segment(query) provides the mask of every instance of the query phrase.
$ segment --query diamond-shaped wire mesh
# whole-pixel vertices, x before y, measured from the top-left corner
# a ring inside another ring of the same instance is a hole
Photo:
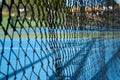
[[[120,61],[120,32],[119,34],[120,28],[120,8],[117,2],[113,0],[0,0],[0,80],[58,80],[91,80],[89,79],[96,80],[104,80],[108,79],[113,80],[113,79],[118,80],[120,77],[115,75],[120,74],[120,66],[117,65]]]

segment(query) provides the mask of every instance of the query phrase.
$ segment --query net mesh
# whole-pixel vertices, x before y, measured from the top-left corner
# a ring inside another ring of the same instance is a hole
[[[91,80],[89,79],[97,80],[101,79],[105,80],[108,79],[112,80],[114,79],[119,80],[120,76],[117,75],[120,74],[120,66],[117,65],[120,61],[120,33],[119,35],[120,26],[119,28],[120,22],[120,8],[117,2],[113,0],[0,0],[0,80],[34,80],[74,80]]]

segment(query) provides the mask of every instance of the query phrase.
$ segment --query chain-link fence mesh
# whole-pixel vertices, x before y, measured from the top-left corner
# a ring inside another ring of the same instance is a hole
[[[68,80],[72,79],[77,80],[104,80],[108,79],[113,80],[113,79],[117,80],[120,78],[119,73],[120,75],[120,66],[118,66],[120,61],[120,36],[119,32],[120,26],[119,28],[120,22],[120,9],[119,5],[116,1],[112,0],[0,0],[0,80],[40,80]]]

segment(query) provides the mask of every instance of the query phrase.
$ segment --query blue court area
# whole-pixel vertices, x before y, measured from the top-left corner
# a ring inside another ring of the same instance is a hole
[[[20,80],[35,80],[39,79],[44,80],[55,80],[59,77],[63,78],[66,80],[73,80],[71,79],[80,80],[91,80],[89,79],[98,80],[103,80],[107,78],[107,79],[112,80],[119,80],[120,76],[119,77],[120,71],[120,66],[118,65],[120,62],[120,38],[75,38],[54,38],[56,39],[48,38],[42,38],[44,39],[36,38],[15,38],[11,39],[8,37],[4,38],[1,38],[0,41],[0,80],[4,80],[7,79],[11,80],[15,79]],[[34,34],[34,32],[31,28],[31,30],[27,31],[33,32]],[[46,28],[45,32],[47,33],[48,31]],[[26,33],[25,29],[22,33]],[[39,30],[43,32],[44,34],[44,30]],[[85,31],[81,32],[85,34]],[[60,31],[61,32],[61,33],[66,31]],[[59,31],[56,31],[58,33]]]

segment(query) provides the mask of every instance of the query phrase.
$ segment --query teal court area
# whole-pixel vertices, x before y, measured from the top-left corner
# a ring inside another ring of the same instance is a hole
[[[88,79],[86,80],[94,79],[98,79],[103,80],[107,78],[108,79],[113,80],[115,76],[115,80],[119,79],[120,70],[120,66],[116,64],[120,63],[120,54],[119,56],[120,51],[119,46],[120,48],[120,38],[75,38],[77,39],[71,38],[60,38],[62,39],[57,38],[51,39],[50,38],[44,39],[46,38],[40,39],[36,39],[31,37],[30,39],[26,38],[15,38],[11,39],[8,37],[4,38],[1,38],[0,41],[0,54],[1,52],[0,59],[0,79],[2,80],[7,79],[12,80],[16,78],[17,80],[22,79],[31,79],[31,80],[40,78],[42,80],[50,79],[51,80],[55,79],[56,80],[58,76],[59,77],[66,79],[76,79],[74,78],[81,80]],[[48,30],[44,30],[43,33],[47,31]],[[31,30],[31,34],[33,33]],[[89,35],[89,30],[88,33]],[[84,33],[86,32],[81,32]]]

